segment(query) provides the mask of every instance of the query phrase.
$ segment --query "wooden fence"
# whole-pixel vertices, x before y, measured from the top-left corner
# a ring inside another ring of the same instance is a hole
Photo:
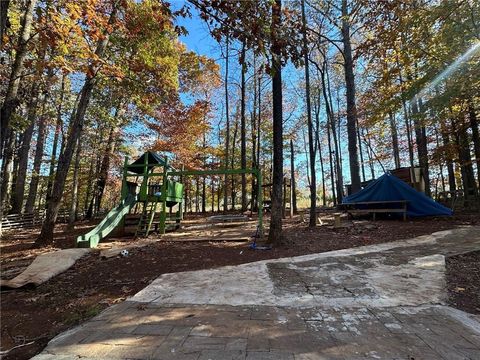
[[[45,210],[41,210],[33,213],[27,214],[12,214],[5,216],[2,220],[2,231],[24,228],[30,228],[40,226],[45,218]],[[69,212],[67,209],[61,209],[57,217],[57,223],[64,223],[68,222]],[[84,218],[84,212],[79,213],[79,218]]]

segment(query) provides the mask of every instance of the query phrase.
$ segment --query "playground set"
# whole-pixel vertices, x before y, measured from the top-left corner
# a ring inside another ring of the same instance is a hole
[[[147,237],[153,232],[163,235],[168,231],[179,229],[183,220],[184,190],[183,179],[188,176],[198,176],[250,174],[256,177],[258,189],[258,213],[257,236],[261,236],[263,232],[263,212],[262,177],[259,169],[229,169],[207,170],[178,170],[169,165],[167,156],[163,157],[156,153],[148,151],[130,164],[127,156],[123,168],[120,204],[111,210],[99,224],[89,232],[77,238],[77,247],[83,247],[92,248],[98,246],[99,242],[111,233],[114,229],[124,228],[127,221],[132,221],[136,227],[135,237]]]

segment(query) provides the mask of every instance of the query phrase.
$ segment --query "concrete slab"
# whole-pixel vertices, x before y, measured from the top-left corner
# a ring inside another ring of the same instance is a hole
[[[90,321],[55,338],[36,359],[85,357],[100,359],[344,359],[480,359],[480,323],[478,317],[445,306],[445,255],[480,249],[480,228],[471,227],[437,233],[410,240],[320,254],[273,260],[216,269],[163,275],[128,301],[108,309]]]
[[[209,304],[289,306],[301,307],[322,306],[365,306],[375,304],[383,307],[429,303],[441,303],[444,299],[444,258],[437,243],[451,237],[452,229],[417,238],[419,241],[409,240],[291,258],[271,260],[201,271],[166,274],[157,279],[149,286],[135,295],[131,300],[148,303]],[[479,238],[470,228],[456,229],[457,237],[469,239],[472,234]],[[460,251],[473,247],[469,240],[468,242],[449,244]],[[478,239],[473,245],[480,246]]]

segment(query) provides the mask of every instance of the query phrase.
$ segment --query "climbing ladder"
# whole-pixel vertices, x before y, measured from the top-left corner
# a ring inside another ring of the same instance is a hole
[[[148,237],[149,233],[150,233],[152,228],[152,224],[154,223],[157,206],[158,202],[158,198],[156,198],[155,201],[145,201],[143,204],[143,210],[136,230],[135,237]]]

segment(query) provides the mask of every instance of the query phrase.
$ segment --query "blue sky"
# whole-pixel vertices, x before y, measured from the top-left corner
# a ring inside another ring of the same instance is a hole
[[[218,59],[219,53],[219,49],[218,44],[215,39],[211,36],[207,26],[203,20],[199,16],[197,10],[193,7],[191,7],[192,18],[186,18],[178,17],[176,23],[179,25],[183,26],[187,29],[188,33],[186,36],[181,36],[180,40],[187,45],[188,49],[193,51],[199,54],[207,56],[214,59]],[[171,3],[174,8],[178,8],[184,5],[186,1],[180,0],[176,0]]]
[[[176,24],[184,27],[189,33],[180,37],[180,40],[186,45],[188,49],[198,54],[207,56],[217,61],[221,68],[220,71],[224,75],[224,66],[225,62],[221,58],[221,50],[217,41],[211,36],[207,25],[200,17],[197,10],[192,6],[190,6],[192,17],[188,18],[177,17]],[[303,69],[296,69],[291,65],[287,65],[283,71],[283,80],[286,86],[289,90],[284,94],[284,98],[291,92],[303,92],[297,85],[303,76]],[[342,138],[342,145],[344,176],[345,183],[349,183],[348,159],[348,153],[346,147],[346,138]],[[301,165],[305,170],[306,161],[306,155],[304,152],[303,139],[299,139],[297,156],[296,160],[297,166]],[[230,63],[231,72],[230,79],[236,79],[238,68],[238,62],[235,56],[231,56]],[[298,118],[302,116],[303,108],[303,101],[301,95],[298,99],[300,102],[292,118]],[[306,187],[306,173],[304,169],[298,181],[301,187]],[[186,3],[182,0],[172,0],[172,8],[178,9]],[[285,166],[288,167],[289,155],[289,149],[285,148]],[[320,171],[319,166],[317,166],[317,179],[319,179]],[[220,110],[216,116],[219,121],[221,117]],[[134,132],[140,130],[131,128],[130,130]],[[325,164],[327,172],[329,164]]]
[[[204,55],[216,60],[220,66],[222,75],[224,72],[224,61],[220,59],[221,55],[219,44],[210,34],[208,27],[205,23],[199,16],[197,10],[193,7],[191,7],[192,18],[177,18],[177,24],[185,27],[189,34],[180,37],[181,41],[186,44],[187,48],[199,54]],[[283,80],[288,88],[294,88],[302,75],[299,71],[303,71],[303,69],[296,70],[292,65],[287,65],[283,72]],[[297,168],[303,163],[302,167],[306,166],[305,154],[303,152],[303,145],[300,145],[296,158]],[[301,187],[306,187],[306,172],[297,180]],[[180,0],[176,0],[171,3],[174,8],[178,8],[184,5],[186,1]],[[344,152],[343,162],[345,170],[348,169],[348,158]],[[288,149],[285,149],[285,166],[288,167],[289,155]],[[301,115],[303,106],[300,104],[298,108],[298,113],[293,116],[297,118]],[[233,58],[230,61],[231,68],[237,67],[237,60]],[[346,170],[344,174],[346,182],[348,183],[349,174]],[[294,91],[301,91],[299,88]],[[320,178],[318,173],[317,178]]]

